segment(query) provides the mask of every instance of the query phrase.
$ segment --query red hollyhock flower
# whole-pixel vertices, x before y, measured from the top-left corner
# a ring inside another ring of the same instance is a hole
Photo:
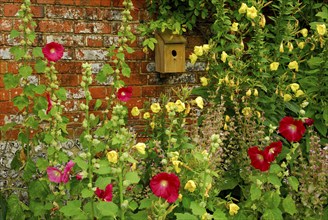
[[[126,102],[131,98],[132,94],[132,87],[123,87],[119,89],[117,93],[117,96],[120,101]]]
[[[175,202],[178,198],[179,194],[180,182],[179,178],[175,174],[171,173],[162,172],[153,177],[150,182],[150,187],[153,193],[158,197],[164,198],[167,202],[171,203]]]
[[[270,165],[270,164],[265,158],[264,152],[260,150],[259,150],[257,146],[255,146],[248,149],[248,156],[249,156],[251,160],[251,164],[253,167],[262,171],[266,171],[269,169]]]
[[[101,189],[97,187],[95,191],[95,195],[96,194],[98,198],[107,202],[111,202],[112,201],[113,193],[112,195],[113,190],[113,186],[112,184],[108,184],[105,189],[106,190],[101,190]]]
[[[314,121],[312,118],[307,118],[304,120],[304,124],[308,126],[309,126],[313,125]]]
[[[270,145],[265,148],[263,152],[265,160],[270,163],[270,162],[274,161],[276,156],[281,152],[282,148],[282,142],[280,141],[276,142],[274,142],[270,144]]]
[[[304,134],[306,129],[305,128],[302,121],[300,120],[295,120],[293,117],[287,116],[280,121],[279,128],[279,133],[290,142],[297,142],[301,139]]]
[[[52,108],[52,102],[50,96],[50,94],[48,93],[46,94],[48,105],[46,112],[47,115]]]
[[[55,62],[59,60],[63,57],[64,49],[64,47],[60,44],[53,42],[46,44],[46,46],[42,48],[42,51],[45,57],[48,61],[52,61]]]

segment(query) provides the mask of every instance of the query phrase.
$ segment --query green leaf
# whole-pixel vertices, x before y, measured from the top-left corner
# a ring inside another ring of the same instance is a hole
[[[33,176],[34,175],[36,174],[36,167],[35,163],[31,160],[28,160],[25,165],[23,176],[23,179],[26,181],[30,180]]]
[[[20,60],[26,53],[25,49],[24,49],[19,46],[14,46],[10,48],[10,52],[14,55],[15,59],[16,60]]]
[[[11,74],[12,73],[8,73],[4,75],[4,79],[2,80],[4,80],[5,88],[8,89],[15,88],[19,85],[20,79],[21,78],[17,75]]]
[[[12,194],[8,199],[7,204],[8,202],[8,209],[7,216],[7,220],[22,220],[26,219],[24,212],[24,211],[21,205],[21,201],[19,200],[17,196]]]
[[[294,201],[291,196],[292,195],[288,195],[285,199],[283,199],[282,205],[285,211],[286,212],[291,215],[295,215],[293,214],[297,213],[297,209]]]
[[[19,36],[20,36],[21,33],[19,31],[12,29],[14,30],[11,30],[10,34],[10,38],[15,38]]]
[[[261,196],[261,190],[256,186],[258,185],[252,184],[251,187],[250,192],[251,196],[251,200],[253,201],[259,199]]]
[[[147,209],[151,207],[152,203],[152,199],[150,198],[144,198],[146,199],[142,199],[140,202],[139,210],[140,209]]]
[[[270,169],[269,171],[271,172],[269,173],[276,174],[282,171],[282,168],[277,164],[271,164]]]
[[[281,181],[277,176],[278,175],[272,174],[271,173],[268,177],[268,182],[274,185],[275,186],[279,187],[282,186]]]
[[[40,199],[42,200],[43,199],[47,197],[47,195],[51,193],[50,189],[48,185],[47,181],[43,180],[37,180],[30,183],[28,189],[29,197],[31,200]]]
[[[272,209],[265,209],[265,211],[262,217],[263,220],[283,220],[282,213],[279,208],[276,208]]]
[[[28,134],[27,136],[24,132],[20,132],[18,135],[18,141],[24,144],[28,144],[29,140]]]
[[[35,118],[31,116],[27,118],[26,123],[27,126],[33,129],[37,129],[39,125],[39,123],[36,119],[35,121]]]
[[[293,176],[288,176],[290,177],[287,177],[288,182],[290,186],[291,186],[293,190],[298,191],[299,182],[297,178]]]
[[[38,60],[35,65],[34,67],[37,73],[41,73],[45,72],[46,64],[47,66],[46,62],[42,60]]]
[[[319,131],[319,133],[325,137],[327,133],[327,127],[323,121],[319,119],[317,120],[315,120],[314,123],[315,128]]]
[[[66,206],[61,207],[61,208],[58,210],[64,214],[64,216],[69,217],[74,216],[78,216],[82,211],[80,207],[82,202],[77,200],[72,200],[74,201],[68,201]]]
[[[13,102],[16,107],[21,111],[22,110],[29,105],[29,99],[25,96],[19,96],[21,95],[14,97]]]
[[[42,48],[40,47],[35,47],[34,49],[33,47],[32,53],[34,57],[38,57],[43,58],[44,56],[42,52]]]
[[[205,212],[206,214],[206,210],[205,208],[200,206],[199,203],[193,201],[193,203],[192,201],[190,207],[191,209],[193,214],[195,215],[202,216]]]
[[[62,101],[66,101],[67,99],[66,95],[67,91],[63,88],[61,88],[57,90],[56,89],[55,93],[58,98]]]
[[[38,158],[36,162],[36,164],[37,168],[41,171],[45,171],[49,165],[49,164],[48,160],[47,160],[43,158]]]
[[[97,99],[94,107],[94,110],[97,110],[102,104],[102,100],[101,99]]]
[[[129,172],[125,175],[125,179],[129,181],[131,184],[135,184],[139,182],[140,181],[140,177],[139,177],[137,172]]]
[[[111,202],[107,202],[101,201],[97,204],[97,208],[100,212],[102,216],[116,216],[118,211],[118,207],[115,203]]]
[[[97,181],[95,182],[95,186],[100,188],[101,189],[105,189],[107,185],[111,183],[111,177],[100,177],[102,176],[98,177]]]
[[[276,192],[273,191],[269,191],[265,193],[263,197],[265,199],[263,199],[265,204],[267,204],[266,207],[275,208],[277,208],[279,205],[281,201],[280,195]]]
[[[214,220],[227,220],[226,214],[222,211],[220,210],[216,210],[213,214],[213,216]]]
[[[123,54],[125,53],[117,53],[116,55],[118,59],[123,60],[124,60],[125,55]]]
[[[131,71],[132,70],[128,67],[123,67],[122,70],[122,75],[126,77],[130,77]]]
[[[43,94],[46,90],[46,86],[44,85],[40,85],[33,87],[33,91],[38,94]]]
[[[325,61],[320,57],[312,57],[311,59],[307,60],[307,63],[311,69],[314,69],[320,67],[320,65]]]
[[[21,66],[18,71],[21,77],[26,78],[31,75],[32,75],[33,70],[32,67],[28,66]]]
[[[199,219],[195,216],[189,213],[175,213],[176,219],[177,220],[197,220]]]
[[[94,195],[94,191],[91,190],[87,188],[84,188],[81,192],[82,199],[83,198],[90,198]]]
[[[130,54],[134,52],[134,49],[128,46],[125,46],[125,50],[128,51],[126,52]]]
[[[36,34],[34,32],[30,32],[32,33],[27,34],[27,39],[31,41],[32,42],[34,42],[36,37]]]

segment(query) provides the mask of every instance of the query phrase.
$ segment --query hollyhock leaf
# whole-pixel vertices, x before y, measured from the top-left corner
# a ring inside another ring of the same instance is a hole
[[[67,92],[66,89],[62,88],[61,88],[57,90],[56,89],[55,93],[58,98],[62,101],[66,101],[67,99],[67,95],[66,97]]]
[[[139,177],[137,172],[129,172],[125,175],[125,179],[129,181],[131,182],[129,183],[135,184],[139,182],[140,181],[140,177]]]
[[[85,188],[81,191],[81,194],[82,198],[91,198],[94,194],[94,192],[92,190]]]
[[[277,176],[278,175],[273,174],[269,174],[268,178],[268,182],[274,185],[274,186],[278,186],[278,187],[282,186],[281,181]]]
[[[28,192],[29,194],[29,198],[32,200],[38,199],[42,199],[46,197],[47,195],[51,193],[50,189],[48,185],[47,181],[43,180],[36,180],[38,181],[34,181],[29,184]]]
[[[15,60],[19,60],[26,54],[26,50],[22,48],[19,46],[14,46],[10,48],[10,52],[14,55],[15,59]]]
[[[42,52],[42,48],[40,47],[35,47],[34,49],[33,47],[32,53],[34,57],[39,57],[43,58],[44,56]]]
[[[101,189],[105,189],[109,182],[110,183],[112,179],[111,177],[105,177],[99,176],[96,181],[95,184],[95,186],[101,188]]]
[[[102,216],[116,216],[118,212],[118,206],[114,203],[113,202],[109,203],[107,202],[101,201],[97,204],[97,208]]]
[[[197,220],[199,219],[195,216],[189,213],[175,213],[174,215],[176,216],[176,220]]]
[[[94,110],[97,110],[102,104],[102,100],[101,99],[97,99],[94,107]]]
[[[33,71],[32,67],[28,66],[21,66],[18,71],[21,76],[21,77],[26,78],[31,75]]]
[[[264,220],[283,220],[282,213],[279,208],[275,208],[273,209],[265,209],[265,213],[264,211],[262,218]]]
[[[6,73],[3,78],[3,80],[5,85],[5,89],[7,89],[16,88],[19,84],[20,80],[20,76],[19,75],[15,75],[10,73]]]
[[[49,165],[49,164],[48,160],[47,160],[43,158],[38,158],[36,162],[36,164],[37,168],[41,171],[45,171],[46,169]]]
[[[277,164],[271,164],[270,169],[270,173],[275,174],[276,174],[282,171],[282,168]]]
[[[46,65],[47,65],[45,61],[41,60],[38,60],[35,65],[34,67],[36,72],[39,73],[43,73],[45,71]]]
[[[12,196],[11,194],[7,200],[8,209],[7,212],[7,217],[10,217],[10,219],[21,220],[22,220],[26,219],[23,208],[22,207],[21,203],[22,203],[16,195],[12,194]]]
[[[125,63],[123,64],[122,65],[122,75],[126,77],[130,77],[131,70],[129,66]]]
[[[323,121],[319,119],[314,121],[314,126],[319,132],[319,133],[325,137],[327,134],[327,127]]]
[[[140,202],[139,210],[140,209],[146,209],[150,207],[151,207],[152,203],[153,200],[150,198],[144,198],[146,199],[142,199]]]
[[[213,216],[214,220],[227,220],[226,214],[221,210],[216,210],[213,214]]]
[[[31,41],[32,42],[34,42],[36,37],[36,34],[33,32],[30,33],[26,35],[27,39]]]
[[[75,200],[71,201],[67,201],[67,205],[65,206],[63,206],[58,210],[64,214],[64,216],[69,217],[74,216],[78,216],[82,211],[80,207],[81,207],[82,202],[78,200]]]
[[[280,196],[277,192],[269,191],[270,192],[266,192],[263,197],[263,200],[266,205],[266,207],[272,207],[276,208],[279,207],[281,200]]]
[[[286,212],[291,215],[295,215],[293,214],[297,213],[297,209],[295,203],[296,202],[292,199],[291,195],[289,195],[284,199],[283,200],[282,205],[285,211]]]
[[[14,29],[12,30],[11,30],[10,34],[10,38],[15,38],[19,36],[20,36],[21,33],[18,31]]]
[[[288,183],[292,188],[294,190],[297,192],[298,191],[299,183],[298,179],[297,178],[293,176],[289,176],[288,178],[287,176]]]
[[[34,92],[38,94],[43,94],[46,90],[46,86],[44,85],[37,85],[39,86],[35,86],[33,89]]]
[[[190,209],[191,209],[193,214],[195,215],[202,216],[205,212],[206,214],[206,210],[205,208],[200,206],[199,203],[195,202],[196,201],[192,201],[190,205]]]
[[[256,200],[260,198],[262,193],[261,194],[261,190],[256,186],[258,185],[252,184],[250,189],[251,199],[252,201]]]

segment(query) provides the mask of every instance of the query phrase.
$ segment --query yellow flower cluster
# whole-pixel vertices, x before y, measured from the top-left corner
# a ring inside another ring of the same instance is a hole
[[[183,164],[182,162],[178,160],[179,158],[179,152],[174,151],[176,152],[170,152],[168,155],[168,156],[170,159],[174,167],[176,173],[180,173],[181,172],[181,168],[179,166]]]
[[[299,89],[300,87],[298,83],[293,83],[288,86],[292,91],[294,94],[296,98],[300,97],[304,95],[304,92],[300,89]],[[287,102],[291,100],[292,100],[293,96],[290,94],[287,93],[283,95],[283,98],[285,102]]]
[[[190,62],[194,65],[196,62],[198,58],[199,57],[200,57],[208,53],[210,49],[210,48],[209,44],[205,44],[201,46],[195,46],[194,49],[193,53],[189,56]]]
[[[258,16],[258,12],[257,10],[253,5],[252,7],[248,7],[245,3],[242,3],[242,4],[238,11],[241,14],[245,14],[246,12],[246,16],[251,19],[253,19],[257,17]]]

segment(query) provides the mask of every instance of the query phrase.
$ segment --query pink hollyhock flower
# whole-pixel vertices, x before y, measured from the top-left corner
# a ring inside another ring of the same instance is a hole
[[[309,126],[313,125],[314,121],[312,118],[307,118],[304,120],[304,124],[308,126]]]
[[[48,167],[47,170],[48,177],[51,182],[60,183],[61,181],[62,173],[58,168],[52,167]]]
[[[302,138],[304,134],[306,129],[305,128],[302,121],[300,120],[295,120],[293,117],[287,116],[280,121],[279,128],[279,133],[290,142],[298,142]]]
[[[67,183],[69,179],[69,174],[72,168],[75,164],[73,161],[69,161],[66,165],[63,172],[58,169],[59,168],[53,167],[48,167],[47,170],[48,177],[51,182],[60,183]]]
[[[180,181],[178,177],[174,174],[166,173],[167,172],[162,172],[153,177],[150,182],[150,187],[153,193],[158,197],[164,198],[167,202],[172,203],[176,201],[179,195]]]
[[[52,108],[52,102],[50,96],[50,94],[48,93],[46,94],[48,105],[46,112],[46,114],[48,114]]]
[[[101,190],[101,189],[97,187],[95,191],[95,195],[96,194],[98,198],[107,202],[111,202],[112,200],[113,195],[112,192],[113,191],[112,188],[113,188],[112,184],[108,184],[105,189],[106,190]]]
[[[117,93],[117,96],[120,101],[126,102],[131,98],[132,94],[132,87],[123,87],[119,89]]]
[[[270,164],[265,158],[264,152],[260,150],[259,150],[257,146],[255,146],[248,149],[248,156],[250,157],[251,161],[251,165],[255,168],[260,170],[261,171],[266,171],[269,169],[270,165]]]
[[[281,152],[282,148],[282,142],[280,141],[276,142],[274,142],[270,144],[270,145],[265,148],[263,152],[265,160],[270,163],[270,162],[274,161],[276,156]]]
[[[55,62],[59,60],[63,57],[64,49],[64,47],[62,45],[55,42],[51,42],[51,43],[46,44],[46,46],[42,48],[42,51],[45,57],[48,61],[52,61]]]

